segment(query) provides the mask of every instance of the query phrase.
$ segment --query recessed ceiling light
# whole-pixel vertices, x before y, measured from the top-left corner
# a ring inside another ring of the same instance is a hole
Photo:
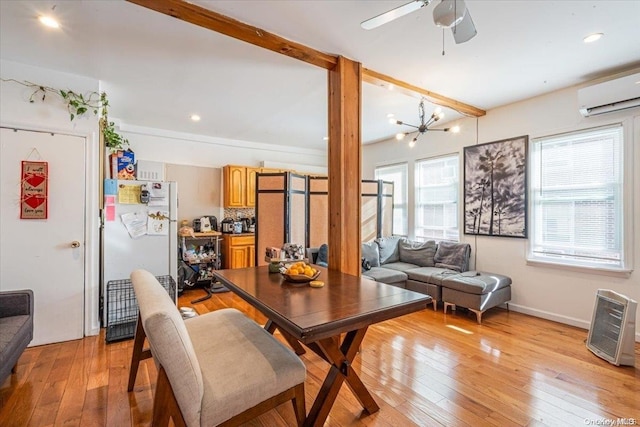
[[[192,114],[194,115],[190,115],[192,116],[190,117],[192,121],[197,122],[201,120],[201,117],[199,115],[195,114]]]
[[[41,23],[46,26],[52,28],[59,28],[60,26],[58,21],[54,18],[50,16],[47,16],[43,15],[38,18]]]
[[[594,33],[585,37],[583,40],[586,43],[591,43],[596,41],[600,39],[604,34],[602,33]]]

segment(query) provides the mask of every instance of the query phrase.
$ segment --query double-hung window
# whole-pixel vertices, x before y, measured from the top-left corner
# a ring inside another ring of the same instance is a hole
[[[408,167],[407,163],[376,167],[375,172],[375,179],[394,183],[393,210],[393,234],[400,235],[407,235],[408,231],[407,215],[408,211],[407,195]]]
[[[531,147],[531,181],[530,185],[531,207],[531,231],[528,260],[609,270],[625,270],[625,237],[630,237],[624,231],[624,195],[623,126],[616,125],[535,139]]]
[[[417,161],[415,165],[415,240],[444,240],[459,241],[458,214],[459,172],[459,154]]]

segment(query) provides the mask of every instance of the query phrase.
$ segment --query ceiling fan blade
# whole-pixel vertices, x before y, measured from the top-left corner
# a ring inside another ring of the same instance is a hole
[[[453,36],[456,44],[460,44],[468,41],[476,35],[477,31],[471,17],[468,8],[464,17],[457,25],[455,25],[452,29]]]
[[[429,4],[432,0],[415,0],[409,3],[408,3],[386,12],[364,21],[361,24],[361,28],[368,30],[373,29],[417,10]]]

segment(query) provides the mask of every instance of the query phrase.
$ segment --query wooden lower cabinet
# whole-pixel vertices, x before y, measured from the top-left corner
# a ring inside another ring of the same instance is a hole
[[[255,235],[241,235],[225,234],[223,242],[223,268],[228,269],[243,268],[255,266]]]

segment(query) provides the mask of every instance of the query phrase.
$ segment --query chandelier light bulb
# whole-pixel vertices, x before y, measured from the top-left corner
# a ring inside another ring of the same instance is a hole
[[[437,119],[439,120],[444,118],[445,116],[444,112],[440,112],[439,114],[438,112]]]
[[[397,141],[398,140],[399,141],[404,139],[405,135],[404,133],[397,133],[395,137]]]
[[[453,133],[459,133],[460,131],[460,126],[458,125],[456,125],[449,129]]]
[[[395,118],[391,117],[390,119],[389,117],[389,123],[392,124],[396,124],[396,122],[397,122]]]
[[[417,138],[415,138],[410,142],[408,143],[410,144],[408,144],[410,148],[413,148],[416,144]]]
[[[434,109],[434,114],[436,115],[440,115],[441,111],[442,113],[442,108],[439,106]]]

